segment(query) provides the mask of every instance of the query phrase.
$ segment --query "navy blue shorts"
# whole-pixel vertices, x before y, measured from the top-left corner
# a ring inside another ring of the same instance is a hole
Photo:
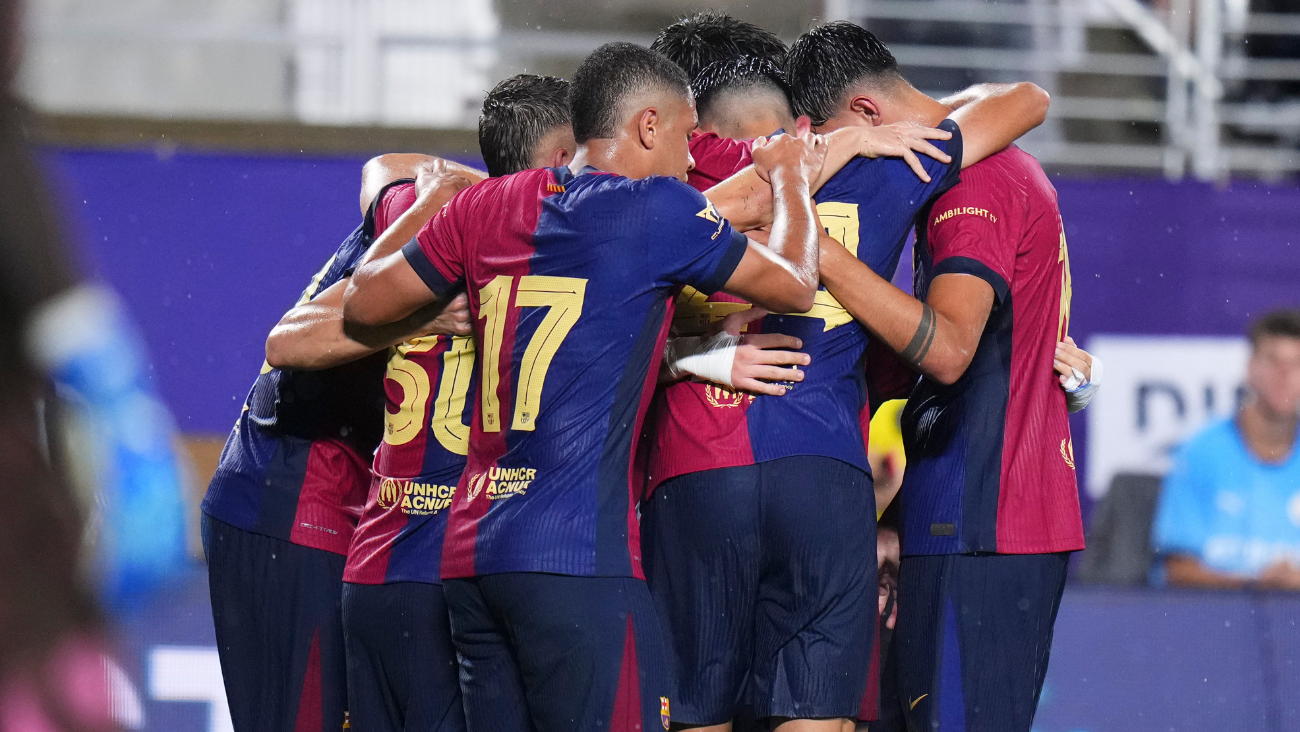
[[[645,581],[633,578],[580,577],[535,573],[510,573],[444,581],[444,590],[451,617],[452,635],[461,662],[461,679],[468,730],[475,732],[640,732],[668,728],[673,684],[665,641]]]
[[[700,725],[722,724],[745,710],[757,718],[784,717],[800,719],[853,718],[858,714],[872,652],[878,611],[874,495],[869,474],[831,457],[798,456],[748,466],[701,471],[665,481],[642,507],[643,564],[653,597],[671,636],[680,686],[675,699],[675,720]]]
[[[219,659],[235,732],[339,732],[346,719],[346,666],[341,615],[342,579],[345,557],[239,529],[204,514],[202,525]]]
[[[881,729],[896,731],[923,729],[938,732],[1030,732],[1047,668],[1054,624],[1064,588],[1069,554],[1025,555],[943,555],[903,557],[899,570],[899,613],[885,669],[893,688],[887,703],[882,699]]]
[[[348,695],[352,728],[358,732],[462,732],[466,729],[459,682],[459,669],[451,637],[449,618],[442,585],[414,582],[400,582],[381,585],[343,584],[343,621],[347,647]]]

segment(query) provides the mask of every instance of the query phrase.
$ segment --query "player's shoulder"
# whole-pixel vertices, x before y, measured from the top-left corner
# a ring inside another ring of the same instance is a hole
[[[1023,189],[1037,187],[1044,185],[1051,187],[1046,174],[1038,160],[1018,146],[1013,144],[964,169],[961,174],[962,182],[955,188],[1003,187],[1012,186]]]
[[[1023,191],[1026,177],[1025,156],[1036,166],[1038,162],[1012,145],[962,169],[959,181],[939,197],[934,208],[935,214],[959,206],[999,204],[999,209],[1022,202],[1024,197],[1013,194]]]
[[[489,218],[497,212],[522,208],[563,188],[555,185],[555,173],[548,168],[524,170],[510,175],[488,178],[465,188],[455,194],[441,213],[446,213],[457,219],[467,218],[474,220]]]
[[[891,175],[891,169],[896,163],[900,173],[905,171],[915,179],[915,175],[902,159],[855,157],[849,161],[824,184],[814,197],[818,203],[834,201],[841,202],[862,203],[880,198],[881,187]]]
[[[740,140],[721,136],[714,132],[696,133],[691,138],[688,143],[689,150],[695,158],[725,155],[732,156],[748,156],[751,152],[754,144],[754,140]]]
[[[718,148],[724,147],[728,141],[727,138],[723,138],[714,132],[697,132],[693,133],[688,142],[688,147],[692,155],[708,152]]]
[[[693,206],[706,200],[703,194],[675,177],[656,175],[638,179],[618,178],[617,186],[620,192],[646,204],[650,210],[669,209],[680,206]]]
[[[523,195],[535,195],[539,188],[544,189],[556,183],[556,172],[548,168],[534,168],[507,175],[489,178],[468,187],[456,195],[472,200],[482,200]]]
[[[417,196],[414,179],[400,179],[389,184],[382,190],[374,205],[368,215],[373,217],[373,226],[378,230],[386,229],[391,224],[415,203]]]

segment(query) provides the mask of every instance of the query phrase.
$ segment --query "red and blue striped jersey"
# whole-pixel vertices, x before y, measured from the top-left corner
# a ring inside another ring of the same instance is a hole
[[[1021,554],[1082,550],[1084,539],[1065,395],[1053,367],[1055,346],[1068,332],[1071,292],[1068,256],[1056,192],[1034,157],[1012,146],[966,169],[960,184],[941,197],[917,219],[915,295],[924,301],[934,277],[947,273],[967,274],[987,281],[996,298],[974,357],[963,376],[949,387],[925,377],[915,387],[901,418],[908,464],[901,489],[903,553],[908,555],[989,552]]]
[[[629,179],[588,168],[575,176],[566,168],[532,170],[483,182],[460,192],[402,251],[433,292],[443,296],[462,286],[468,291],[480,367],[480,401],[474,413],[467,466],[452,504],[442,560],[443,578],[523,571],[586,576],[642,576],[632,459],[661,358],[673,289],[688,284],[710,294],[723,286],[742,258],[748,244],[701,194],[673,178]]]
[[[666,479],[691,472],[745,465],[797,455],[814,455],[839,459],[869,472],[862,424],[867,398],[864,364],[868,341],[867,331],[823,288],[817,293],[813,310],[801,315],[769,315],[749,325],[747,332],[782,333],[800,338],[811,360],[800,383],[792,383],[784,396],[757,396],[698,381],[682,381],[663,389],[653,412],[654,437],[646,473],[650,490]],[[814,196],[823,228],[881,276],[891,280],[916,214],[930,201],[957,182],[961,164],[961,134],[955,123],[947,119],[939,126],[953,133],[952,139],[935,143],[953,158],[949,165],[922,156],[932,182],[923,182],[903,160],[895,158],[853,159]],[[673,332],[688,336],[703,332],[726,315],[751,306],[724,293],[708,296],[687,287],[678,297]],[[740,169],[749,163],[730,153],[716,156],[702,150],[696,154],[697,168],[715,159]],[[723,172],[700,172],[701,182],[727,177]]]
[[[447,515],[468,454],[473,389],[476,383],[473,339],[440,335],[416,338],[389,349],[384,383],[385,405],[383,440],[376,451],[369,494],[349,551],[344,576],[346,582],[370,584],[405,581],[439,583],[442,547]],[[415,185],[405,184],[388,189],[375,214],[376,237],[416,202]]]
[[[381,385],[383,355],[378,355],[323,371],[277,370],[264,363],[224,448],[201,509],[221,521],[241,529],[345,555],[369,486],[369,459],[380,439],[383,421]],[[360,225],[312,279],[297,303],[306,303],[318,293],[348,276],[374,240],[374,206]]]

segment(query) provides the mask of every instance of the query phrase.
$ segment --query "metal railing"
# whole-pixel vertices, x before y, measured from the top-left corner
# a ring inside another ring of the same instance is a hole
[[[873,29],[886,20],[910,24],[912,30],[938,27],[935,44],[891,45],[904,68],[975,72],[991,79],[1036,74],[1054,97],[1048,124],[1023,144],[1046,164],[1100,168],[1142,168],[1162,170],[1167,177],[1178,179],[1190,172],[1201,180],[1219,180],[1237,171],[1276,176],[1300,170],[1300,83],[1295,98],[1287,101],[1229,101],[1228,91],[1256,81],[1300,82],[1300,58],[1262,58],[1245,55],[1248,35],[1300,36],[1300,14],[1249,13],[1244,0],[1171,0],[1163,13],[1137,0],[1031,0],[1021,3],[946,0],[827,0],[828,17],[853,20]],[[1159,127],[1160,141],[1117,140],[1104,142],[1078,140],[1061,129],[1065,121],[1125,122]],[[1028,27],[1032,32],[1019,35],[1019,44],[992,47],[943,41],[943,24],[953,23]],[[1064,75],[1148,80],[1146,84],[1110,84],[1121,93],[1111,96],[1072,96],[1061,84]],[[1143,48],[1129,52],[1089,50],[1089,34],[1097,30],[1123,31],[1141,40]],[[1277,136],[1272,142],[1249,144],[1237,139],[1250,136]],[[1163,78],[1163,95],[1140,91]]]
[[[1158,12],[1141,0],[1024,0],[1015,3],[978,0],[825,0],[824,15],[833,19],[851,19],[877,31],[894,29],[899,40],[882,33],[906,71],[926,77],[977,80],[1033,79],[1054,95],[1048,122],[1026,138],[1023,145],[1047,165],[1107,170],[1146,169],[1174,178],[1222,179],[1236,171],[1279,177],[1300,170],[1300,59],[1249,56],[1247,37],[1300,37],[1300,14],[1251,14],[1244,0],[1167,0],[1168,8]],[[161,48],[192,54],[211,49],[251,49],[281,64],[285,81],[278,107],[258,114],[317,123],[472,127],[482,93],[497,77],[529,68],[564,73],[599,43],[619,39],[648,43],[650,37],[616,32],[560,32],[503,28],[489,0],[287,0],[277,22],[255,25],[217,18],[143,23],[133,18],[88,20],[32,14],[29,44],[97,45],[112,49]],[[64,113],[112,106],[112,90],[99,90],[103,99],[94,103],[95,94],[67,94],[51,103]],[[193,113],[178,103],[171,115],[240,117],[239,82],[221,87],[230,97],[230,113],[200,105]],[[1260,82],[1295,84],[1293,99],[1251,100],[1249,90]],[[137,65],[150,73],[172,73],[169,64]],[[29,83],[40,105],[40,78]],[[147,109],[169,111],[166,99]],[[76,73],[66,65],[48,73]],[[1105,47],[1096,42],[1099,35],[1112,39]]]

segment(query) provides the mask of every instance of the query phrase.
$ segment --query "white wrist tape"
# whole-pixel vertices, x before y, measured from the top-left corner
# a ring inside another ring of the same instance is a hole
[[[1081,373],[1076,370],[1074,372],[1078,379],[1072,378],[1064,385],[1067,396],[1067,405],[1071,413],[1080,411],[1086,407],[1101,387],[1104,373],[1104,368],[1102,360],[1094,355],[1091,363],[1089,379],[1084,380]]]
[[[665,356],[671,374],[675,379],[689,374],[705,380],[732,387],[731,375],[735,357],[736,348],[742,337],[728,334],[724,332],[707,338],[691,337],[677,338],[669,341]]]

